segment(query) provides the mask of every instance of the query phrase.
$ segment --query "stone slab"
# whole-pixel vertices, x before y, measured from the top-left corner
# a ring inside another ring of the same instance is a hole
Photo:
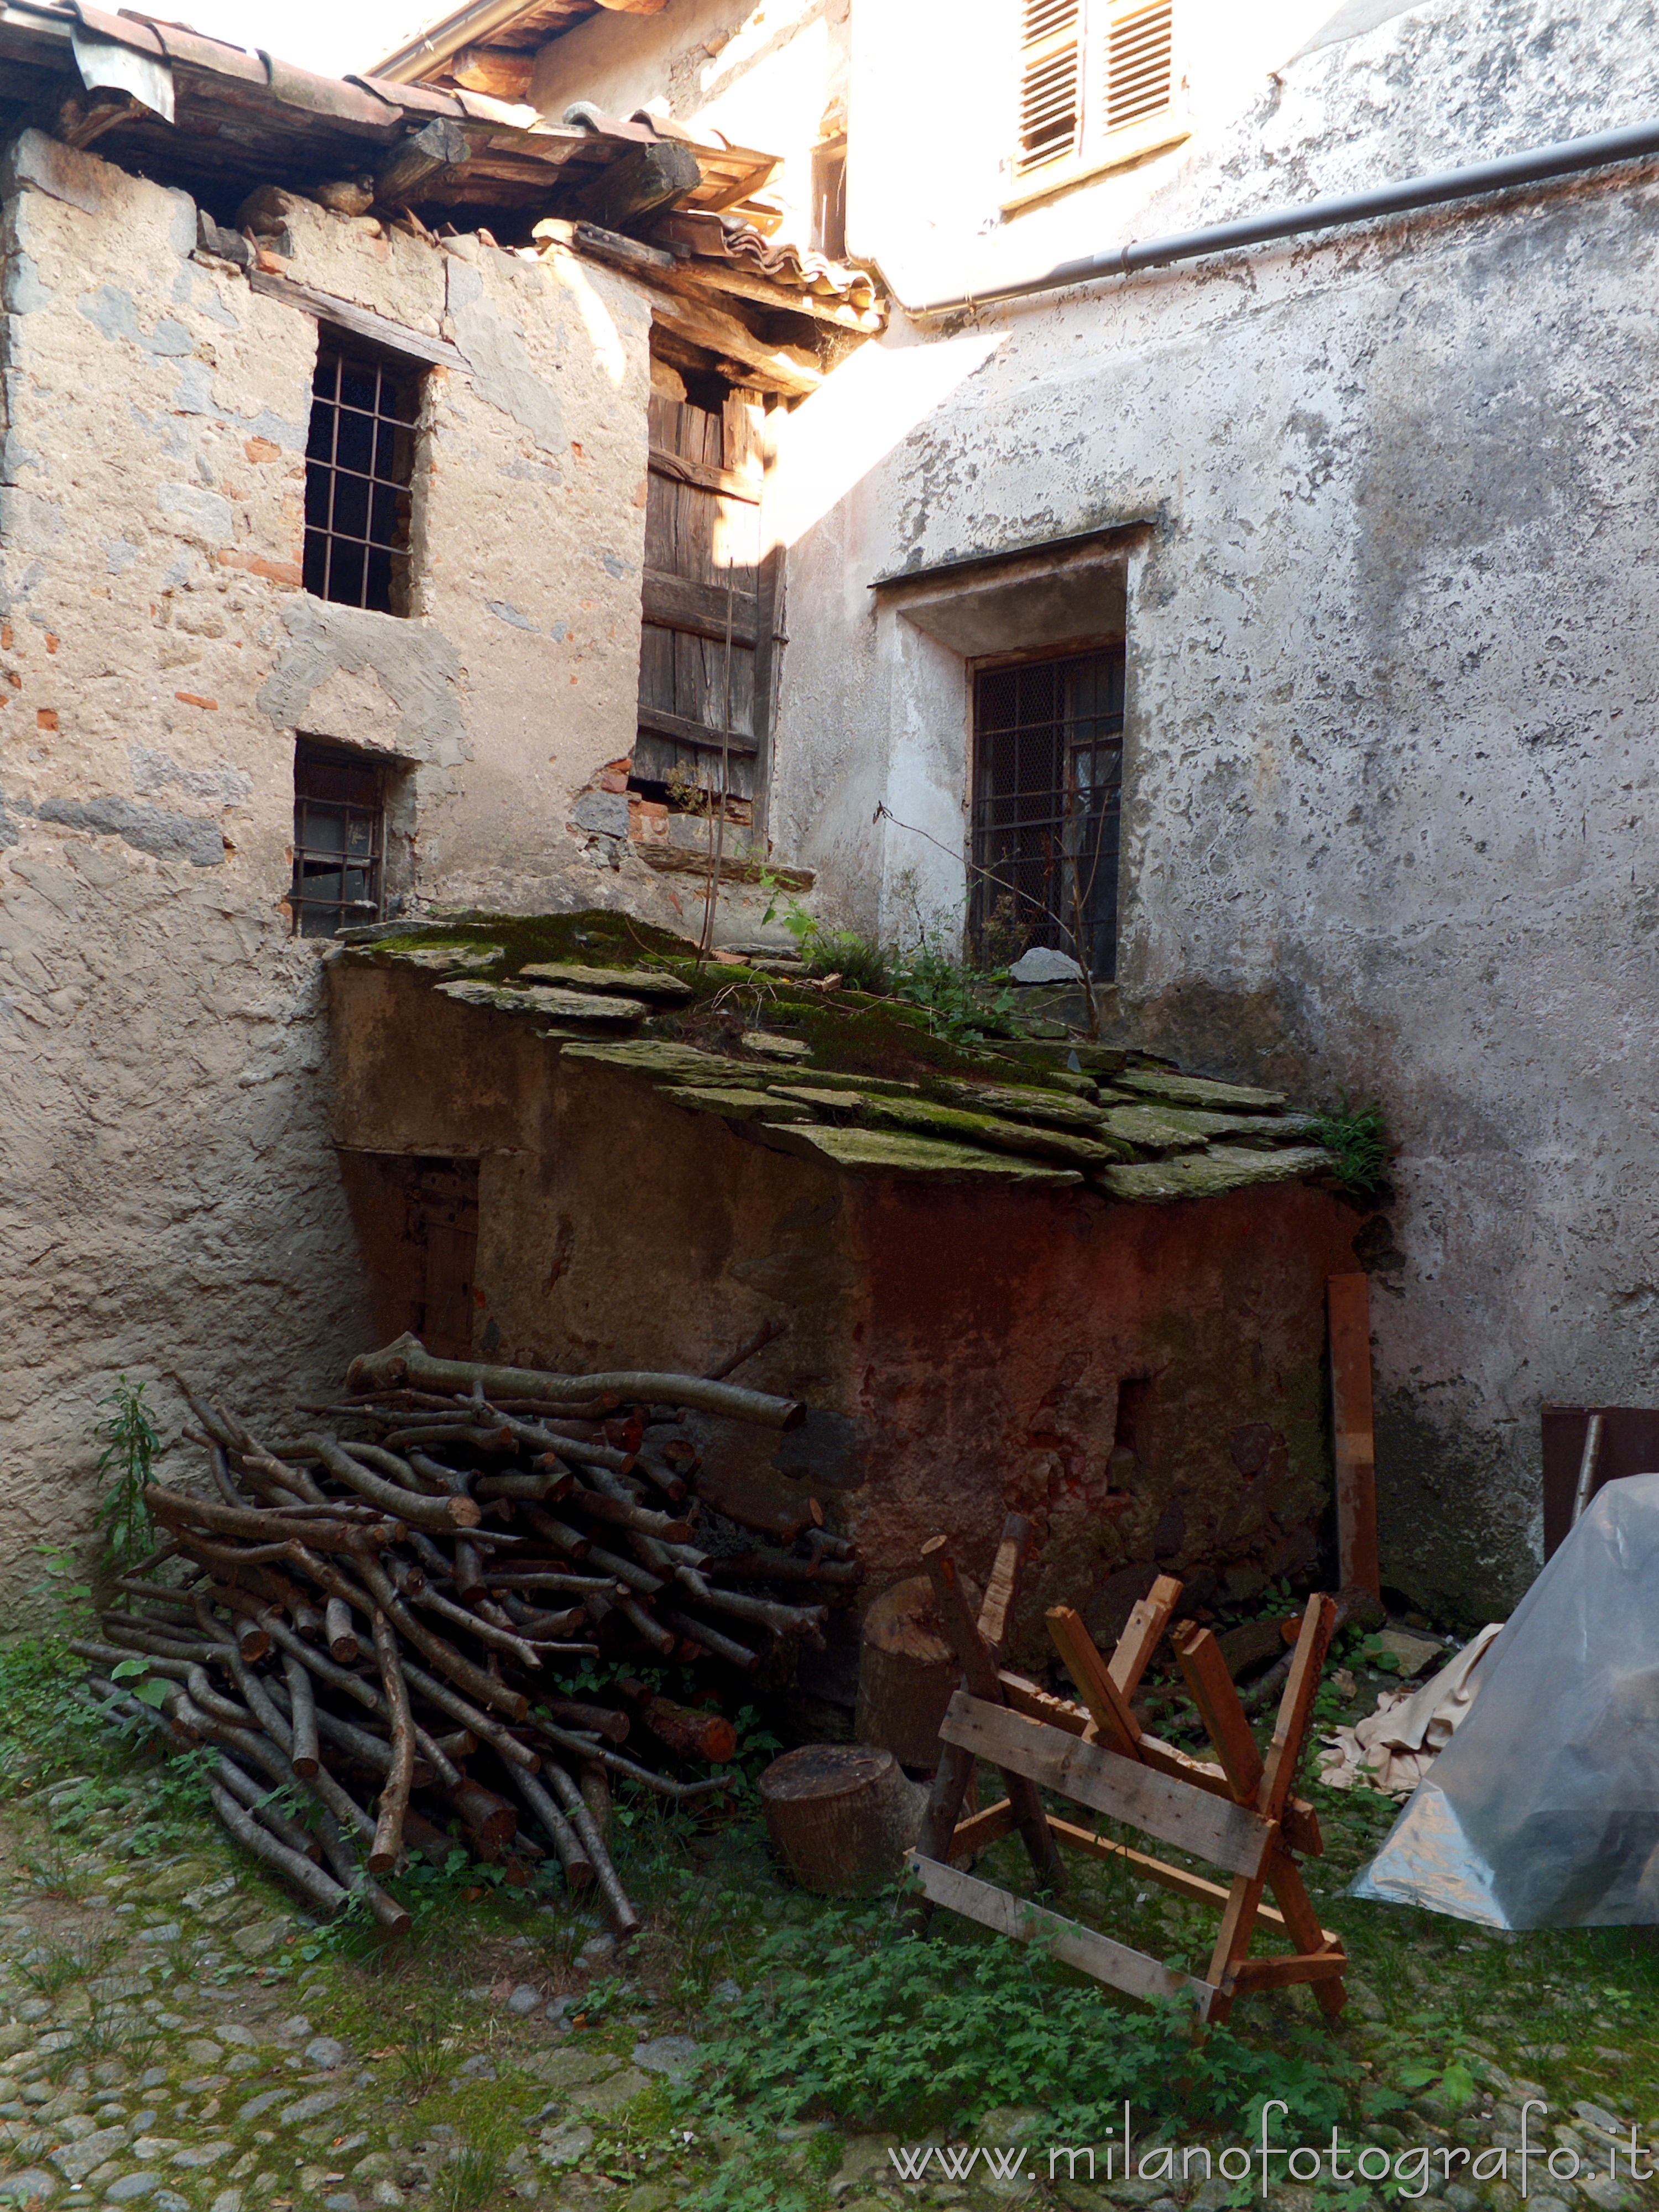
[[[1285,1094],[1170,1072],[1128,1069],[1113,1075],[1114,1086],[1177,1106],[1218,1110],[1264,1111],[1286,1104]]]
[[[463,981],[437,986],[441,994],[477,1007],[514,1014],[528,1014],[584,1022],[630,1025],[644,1018],[650,1008],[641,1001],[621,996],[609,997],[595,993],[581,993],[540,984],[527,988]]]
[[[994,1181],[1055,1187],[1079,1183],[1080,1173],[1016,1155],[992,1152],[896,1129],[816,1125],[766,1126],[766,1139],[772,1146],[851,1172],[900,1174],[930,1181]]]
[[[682,1000],[693,996],[693,987],[688,981],[666,970],[637,968],[623,969],[563,962],[529,963],[519,971],[519,977],[532,981],[603,993],[633,993],[643,997]]]
[[[1095,1178],[1098,1187],[1112,1196],[1143,1203],[1159,1203],[1215,1195],[1247,1186],[1296,1181],[1334,1165],[1330,1155],[1320,1147],[1304,1147],[1269,1153],[1248,1152],[1237,1147],[1219,1147],[1167,1160],[1108,1168]]]

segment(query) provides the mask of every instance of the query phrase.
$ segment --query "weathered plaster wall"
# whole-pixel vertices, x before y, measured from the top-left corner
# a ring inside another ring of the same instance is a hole
[[[1188,1577],[1193,1601],[1254,1596],[1273,1574],[1313,1574],[1330,1490],[1323,1353],[1326,1275],[1349,1267],[1360,1212],[1328,1194],[1284,1185],[1157,1208],[1109,1201],[1092,1194],[841,1175],[679,1107],[638,1080],[563,1057],[527,1023],[443,999],[409,971],[336,962],[330,965],[335,1138],[344,1147],[480,1158],[476,1347],[501,1360],[574,1370],[659,1365],[704,1372],[772,1321],[787,1328],[743,1369],[745,1382],[803,1398],[814,1417],[784,1448],[806,1480],[775,1472],[775,1433],[713,1426],[707,1463],[751,1503],[799,1511],[808,1492],[861,1545],[870,1573],[860,1602],[918,1566],[921,1544],[944,1530],[975,1574],[987,1571],[1007,1510],[1031,1516],[1042,1546],[1025,1604],[1036,1648],[1044,1604],[1073,1601],[1109,1638],[1159,1565]],[[1133,1498],[1122,1515],[1102,1504],[1110,1492]]]
[[[787,211],[782,235],[808,244],[813,187],[811,149],[844,128],[850,65],[851,0],[678,0],[651,16],[604,12],[548,42],[538,57],[528,97],[544,114],[559,120],[572,103],[589,102],[605,112],[626,116],[650,102],[666,101],[669,114],[695,132],[720,131],[732,143],[783,157],[783,166],[765,190]]]
[[[293,276],[463,348],[473,368],[430,376],[416,485],[417,611],[410,620],[319,604],[300,590],[302,471],[317,325],[220,263],[196,260],[197,212],[187,198],[28,133],[10,151],[2,181],[3,447],[0,499],[0,1263],[12,1310],[0,1400],[0,1623],[26,1609],[34,1543],[88,1527],[97,1401],[119,1372],[152,1380],[173,1364],[263,1411],[335,1375],[369,1326],[352,1235],[323,1115],[318,946],[286,933],[296,730],[385,751],[408,765],[415,785],[414,893],[422,900],[657,906],[656,880],[611,838],[570,827],[597,773],[630,748],[637,667],[648,312],[627,283],[569,261],[532,264],[459,238],[442,249],[295,204]]]
[[[902,318],[789,420],[783,479],[794,501],[775,833],[851,915],[894,930],[908,871],[934,909],[960,908],[967,720],[927,641],[866,585],[890,572],[1143,517],[1157,526],[1131,568],[1121,983],[1142,1036],[1218,1071],[1289,1080],[1302,1094],[1381,1098],[1401,1143],[1394,1244],[1375,1254],[1384,1573],[1422,1598],[1501,1615],[1535,1567],[1540,1401],[1651,1402],[1657,1341],[1651,1099],[1655,641],[1652,307],[1659,276],[1659,194],[1650,171],[1630,172],[1176,270],[922,328]],[[1227,105],[1211,81],[1187,149],[973,241],[997,188],[961,179],[995,120],[963,76],[956,127],[902,200],[896,141],[866,127],[908,88],[902,65],[931,11],[904,1],[856,14],[853,239],[915,290],[1075,252],[1611,126],[1659,112],[1659,46],[1648,0],[1602,0],[1568,14],[1534,0],[1362,11],[1374,27],[1289,58],[1333,10],[1269,9]],[[1191,0],[1191,52],[1251,15]],[[866,825],[877,796],[945,848],[888,824],[873,871]]]

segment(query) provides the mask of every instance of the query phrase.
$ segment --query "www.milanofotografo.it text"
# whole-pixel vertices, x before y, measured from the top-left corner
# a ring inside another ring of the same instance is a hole
[[[1528,2099],[1522,2106],[1518,2146],[1416,2145],[1396,2149],[1344,2140],[1334,2127],[1328,2144],[1286,2144],[1271,2142],[1272,2114],[1289,2114],[1283,2100],[1267,2100],[1261,2110],[1259,2138],[1253,2145],[1237,2142],[1218,2150],[1209,2144],[1151,2143],[1135,2151],[1130,2106],[1124,2105],[1121,2137],[1101,2146],[889,2146],[888,2159],[899,2181],[964,2180],[979,2167],[988,2180],[1146,2179],[1174,2185],[1218,2178],[1236,2185],[1250,2180],[1263,2197],[1276,2181],[1392,2184],[1402,2199],[1421,2197],[1455,2179],[1511,2182],[1524,2199],[1534,2188],[1589,2178],[1603,2168],[1569,2145],[1553,2148],[1534,2139],[1534,2115],[1548,2116],[1545,2101]],[[1641,2182],[1655,2178],[1655,2164],[1632,2124],[1628,2142],[1610,2138],[1601,2146],[1607,2179]]]

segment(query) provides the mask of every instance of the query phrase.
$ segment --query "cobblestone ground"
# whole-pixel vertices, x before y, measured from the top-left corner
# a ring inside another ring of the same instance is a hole
[[[550,2212],[669,2212],[708,2185],[725,2148],[670,2103],[669,2084],[718,2033],[723,1954],[708,1926],[665,1907],[631,1954],[619,1954],[597,1919],[522,1898],[447,1912],[432,1935],[374,1964],[329,1952],[305,1913],[205,1827],[185,1848],[135,1859],[119,1831],[53,1832],[76,1784],[69,1781],[0,1808],[0,2209],[159,2212],[486,2212],[532,2205]],[[1431,2087],[1372,2140],[1431,2147],[1431,2175],[1385,2191],[1427,2212],[1522,2212],[1514,2178],[1479,2183],[1437,2172],[1444,2147],[1517,2148],[1525,2099],[1548,2100],[1533,2139],[1577,2156],[1578,2179],[1534,2166],[1524,2212],[1636,2212],[1659,2194],[1605,2178],[1608,2142],[1627,2143],[1633,2120],[1648,2157],[1659,2136],[1648,2054],[1595,2045],[1536,2046],[1541,2071],[1567,2069],[1550,2087],[1504,2070],[1491,2044],[1463,2036],[1482,2081],[1478,2098],[1461,2112],[1440,2108]],[[902,2185],[888,2153],[892,2136],[814,2126],[769,2131],[722,2176],[727,2212],[892,2212],[904,2205],[981,2212],[1018,2199],[1088,2211],[1218,2212],[1247,2191],[1202,2179],[1047,2177],[1048,2136],[1036,2113],[992,2114],[965,2142],[1030,2148],[1019,2180],[998,2182],[984,2166],[954,2181],[943,2158]],[[757,1857],[706,1878],[720,1911],[769,1923],[811,1914]],[[1382,2196],[1278,2185],[1267,2212],[1381,2212]],[[1381,2052],[1393,2031],[1374,1992],[1356,1976],[1352,2049]],[[1427,1952],[1407,1968],[1398,2011],[1426,2001],[1438,1969]]]
[[[599,2200],[653,2212],[679,2201],[664,2081],[696,2051],[690,2039],[664,2032],[649,1994],[618,1981],[602,1935],[584,1965],[547,1971],[548,1946],[532,1933],[469,1932],[460,1957],[433,1956],[388,1990],[337,1960],[305,1966],[311,1923],[251,1870],[214,1847],[132,1863],[114,1848],[66,1849],[29,1814],[9,1810],[0,1843],[0,2201],[57,2212],[81,2206],[173,2212],[367,2212],[369,2207],[435,2203],[453,2212],[505,2200],[583,2209]],[[602,2033],[574,2033],[566,2023],[606,1969],[614,2017]]]

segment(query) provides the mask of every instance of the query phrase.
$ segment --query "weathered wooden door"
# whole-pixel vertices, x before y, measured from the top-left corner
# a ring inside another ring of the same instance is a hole
[[[650,450],[635,781],[714,793],[721,790],[723,745],[726,797],[763,804],[770,721],[779,559],[763,543],[762,498],[765,447],[764,403],[753,392],[732,390],[715,409],[674,394],[684,389],[674,372],[658,366],[650,405]]]

